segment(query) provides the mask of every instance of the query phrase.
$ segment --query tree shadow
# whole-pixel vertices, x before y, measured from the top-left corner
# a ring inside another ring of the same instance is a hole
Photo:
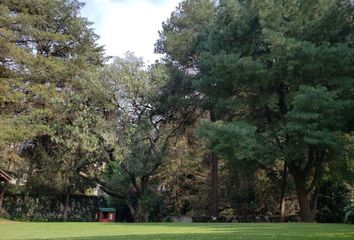
[[[98,239],[107,240],[189,240],[261,240],[332,240],[339,239],[354,240],[354,227],[353,231],[345,226],[337,225],[335,229],[331,228],[331,227],[323,229],[323,225],[317,224],[311,224],[294,227],[298,224],[170,224],[143,224],[144,226],[159,227],[163,227],[164,233],[149,233],[145,232],[137,233],[123,233],[111,234],[83,237],[77,237],[49,238],[55,240],[71,239],[76,240],[94,240]],[[190,229],[182,233],[175,232],[176,228]],[[135,227],[140,224],[118,224],[121,225],[125,225],[128,227]],[[169,233],[168,228],[172,231]],[[321,230],[315,228],[321,228]]]
[[[285,235],[269,234],[241,233],[243,234],[231,233],[214,234],[204,233],[198,233],[194,234],[162,234],[140,235],[141,234],[133,235],[127,235],[105,236],[79,237],[67,238],[49,238],[52,240],[62,240],[66,239],[79,240],[127,240],[334,240],[339,239],[352,240],[354,235],[350,234],[345,234],[341,236],[310,236],[312,235],[306,236],[302,235],[294,236]]]

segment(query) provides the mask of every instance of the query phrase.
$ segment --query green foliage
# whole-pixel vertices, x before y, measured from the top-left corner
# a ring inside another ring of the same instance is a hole
[[[172,12],[170,17],[167,21],[162,23],[162,31],[159,33],[160,37],[155,45],[155,53],[166,54],[169,60],[176,61],[183,66],[192,67],[195,61],[196,49],[198,45],[198,40],[200,36],[213,19],[216,11],[214,1],[210,0],[185,0],[180,3],[176,10]]]
[[[343,135],[350,124],[347,112],[352,104],[352,97],[349,89],[353,89],[353,49],[350,43],[352,35],[352,27],[349,20],[353,9],[349,2],[332,0],[324,1],[270,1],[222,1],[219,6],[216,17],[201,41],[198,50],[200,77],[195,83],[196,88],[205,95],[217,114],[228,125],[242,121],[257,127],[257,143],[269,149],[273,146],[277,146],[278,150],[273,152],[273,162],[278,159],[285,160],[295,180],[298,193],[302,191],[308,200],[320,183],[324,172],[333,170],[333,166],[343,158]],[[239,138],[248,143],[239,132],[230,127],[224,134],[226,140],[221,146],[234,143]],[[301,206],[307,213],[301,212],[304,218],[311,218],[309,203],[306,199],[307,206]],[[234,154],[237,159],[239,152],[223,150],[218,153],[227,158],[232,156],[224,156],[226,152]],[[229,131],[234,134],[234,138],[227,136]],[[218,139],[217,134],[210,135]],[[247,152],[247,143],[243,147]]]
[[[149,194],[145,194],[142,199],[141,202],[141,207],[143,212],[149,213],[148,219],[146,220],[153,222],[155,222],[160,221],[164,213],[165,208],[164,207],[163,198],[159,195],[153,192],[149,192]]]
[[[326,222],[339,223],[343,222],[344,217],[345,213],[345,207],[348,206],[351,201],[350,192],[347,186],[340,181],[336,180],[328,179],[322,183],[322,185],[320,189],[320,193],[318,199],[318,210],[316,214],[316,220],[319,222]]]
[[[126,204],[136,221],[159,220],[164,215],[203,215],[208,207],[208,180],[212,183],[212,210],[216,211],[216,172],[220,172],[220,209],[231,220],[234,214],[251,216],[268,211],[275,212],[280,183],[283,192],[295,193],[294,188],[283,189],[289,169],[295,187],[304,221],[313,221],[318,201],[318,220],[323,221],[340,221],[344,212],[339,211],[346,203],[344,182],[353,183],[353,107],[354,101],[353,86],[353,2],[348,0],[307,1],[303,0],[226,0],[222,1],[200,0],[186,0],[181,2],[163,26],[154,51],[166,55],[163,63],[145,66],[143,60],[128,52],[124,58],[115,58],[111,64],[104,65],[103,48],[97,45],[98,36],[94,33],[89,22],[80,16],[81,3],[77,0],[0,1],[0,167],[17,177],[27,176],[26,192],[40,194],[49,190],[54,193],[70,195],[85,192],[88,188],[99,184],[103,190]],[[211,159],[213,170],[209,176],[207,163]],[[325,181],[327,176],[331,179],[338,179],[338,183]],[[198,140],[191,132],[197,132]],[[3,184],[0,190],[7,190]],[[210,159],[205,157],[212,152]]]
[[[208,197],[210,189],[207,181],[209,172],[209,167],[205,157],[207,150],[199,140],[192,134],[193,128],[181,136],[174,138],[171,145],[171,149],[168,154],[168,158],[158,171],[157,175],[153,177],[152,182],[158,188],[160,193],[164,198],[166,213],[167,216],[183,216],[196,217],[205,215],[209,204]]]
[[[104,182],[109,192],[115,196],[126,200],[128,204],[132,214],[136,221],[146,221],[151,218],[150,211],[156,197],[155,191],[150,185],[151,177],[155,175],[158,169],[166,159],[170,144],[170,138],[178,134],[180,126],[175,125],[173,119],[170,121],[173,115],[169,108],[163,106],[164,102],[160,100],[164,98],[162,91],[169,77],[169,73],[164,65],[155,64],[146,69],[142,59],[136,57],[131,53],[127,53],[125,58],[115,58],[112,64],[105,67],[102,71],[101,78],[101,82],[112,95],[112,101],[115,107],[113,114],[110,120],[110,128],[111,140],[107,142],[105,148],[109,156],[110,161],[103,173],[104,177]]]
[[[234,161],[251,160],[255,157],[257,148],[256,135],[256,128],[245,123],[228,123],[216,122],[214,123],[204,123],[198,131],[199,136],[208,140],[215,153],[216,153],[224,159],[230,161]]]
[[[65,138],[62,132],[58,131],[58,126],[66,128],[76,137],[71,136],[71,142],[67,136],[64,142],[71,147],[71,151],[77,151],[78,146],[72,141],[80,142],[89,145],[94,144],[78,134],[80,124],[84,124],[92,129],[93,125],[86,122],[76,116],[72,116],[72,123],[67,115],[81,107],[76,113],[86,113],[83,117],[87,118],[87,110],[80,104],[89,102],[83,99],[83,88],[93,89],[88,85],[90,81],[82,81],[83,77],[87,77],[87,71],[91,71],[93,65],[100,65],[103,60],[102,48],[97,46],[97,36],[93,32],[88,21],[78,16],[82,4],[75,0],[37,1],[16,1],[2,1],[0,5],[1,16],[0,20],[1,30],[1,75],[2,83],[0,87],[1,96],[0,105],[0,119],[4,125],[0,131],[0,143],[8,148],[12,145],[49,135],[59,143],[59,138]],[[92,152],[92,146],[87,146],[84,150],[90,148]],[[62,155],[57,149],[52,151]],[[24,167],[28,166],[25,162]]]
[[[0,134],[1,142],[10,143],[14,141],[29,140],[36,135],[50,133],[48,123],[56,113],[53,108],[56,104],[58,98],[62,98],[65,91],[58,91],[58,87],[62,89],[71,87],[76,77],[83,73],[89,64],[100,64],[102,60],[102,49],[96,45],[97,36],[91,30],[87,21],[78,16],[82,4],[75,0],[37,1],[19,1],[2,1],[0,5],[1,16],[0,20],[1,30],[1,75],[2,83],[0,87],[0,118],[3,125]]]
[[[288,136],[291,146],[287,148],[289,159],[293,158],[302,163],[303,153],[307,150],[309,146],[314,146],[319,149],[327,149],[327,151],[332,151],[331,160],[340,154],[343,144],[340,134],[340,130],[345,122],[342,118],[343,105],[343,101],[337,98],[335,93],[329,91],[323,87],[309,87],[301,86],[299,90],[295,95],[292,102],[292,109],[286,116],[286,123],[283,134]]]
[[[0,76],[1,81],[0,92],[0,119],[3,124],[0,132],[1,157],[6,160],[8,169],[20,180],[23,176],[27,182],[28,192],[44,192],[49,189],[53,192],[71,194],[77,192],[82,193],[90,184],[84,181],[78,174],[82,171],[90,171],[94,162],[99,162],[99,152],[104,141],[104,130],[103,109],[109,109],[110,105],[107,101],[107,96],[94,70],[104,62],[103,49],[96,44],[98,37],[91,28],[91,24],[85,19],[80,17],[80,8],[84,5],[76,0],[59,0],[21,1],[0,1],[0,56],[1,67]],[[10,156],[18,153],[22,154],[16,158]]]
[[[345,215],[344,220],[345,223],[354,223],[354,205],[352,204],[349,205],[344,208]]]
[[[52,194],[46,194],[30,195],[23,192],[16,193],[9,193],[6,197],[4,208],[10,219],[15,221],[36,222],[57,222],[62,220],[62,213],[63,209],[62,200],[62,195],[58,195],[51,191]],[[71,210],[68,219],[73,222],[90,222],[95,220],[95,213],[98,207],[105,203],[104,199],[94,196],[74,195],[70,201],[70,206]],[[14,203],[16,203],[16,207],[14,207]]]

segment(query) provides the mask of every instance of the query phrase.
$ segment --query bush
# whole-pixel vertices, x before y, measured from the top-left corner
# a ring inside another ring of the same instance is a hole
[[[5,218],[6,219],[10,218],[10,216],[6,210],[2,208],[0,208],[0,218]]]
[[[149,216],[147,220],[150,221],[160,221],[165,215],[164,211],[165,209],[163,202],[163,199],[158,195],[150,192],[146,194],[142,198],[141,202],[141,206],[144,213],[145,212],[147,216]]]
[[[7,213],[7,218],[18,221],[45,222],[53,222],[62,221],[63,197],[59,195],[38,195],[16,194],[9,193],[5,195],[4,208]],[[95,220],[94,216],[97,209],[100,205],[106,206],[104,199],[95,196],[73,195],[70,201],[70,210],[68,218],[69,221],[86,222]]]
[[[342,181],[338,180],[329,179],[325,181],[320,189],[320,192],[318,200],[318,209],[316,217],[317,221],[322,223],[326,222],[331,223],[339,223],[343,222],[344,216],[345,215],[344,208],[350,204],[351,200],[350,191],[345,185]]]
[[[352,204],[348,205],[348,206],[344,208],[345,217],[344,218],[344,222],[347,223],[352,223],[353,225],[354,221],[354,204]]]

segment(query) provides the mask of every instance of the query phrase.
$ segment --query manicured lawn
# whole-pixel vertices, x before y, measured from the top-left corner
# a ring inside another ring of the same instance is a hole
[[[327,239],[347,239],[354,240],[354,225],[324,224],[236,224],[170,224],[166,223],[162,224],[155,223],[147,224],[118,224],[86,223],[6,223],[2,222],[0,225],[0,239],[77,239],[86,239],[90,240],[99,239],[114,240],[112,239],[123,240],[199,240],[237,240],[278,239],[287,240],[292,239],[296,240],[307,239],[316,239],[320,240]]]

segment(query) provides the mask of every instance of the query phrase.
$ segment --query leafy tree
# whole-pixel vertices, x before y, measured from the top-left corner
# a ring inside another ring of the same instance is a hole
[[[333,0],[323,1],[279,1],[275,0],[263,1],[230,1],[221,1],[216,19],[201,44],[199,52],[200,79],[196,84],[197,88],[211,99],[218,115],[222,117],[226,128],[231,130],[233,125],[239,125],[241,130],[245,127],[238,122],[245,121],[257,127],[256,139],[263,148],[260,152],[267,149],[278,148],[273,154],[272,160],[280,159],[284,161],[295,181],[301,216],[303,221],[313,221],[317,205],[318,192],[324,173],[331,170],[335,163],[343,159],[343,132],[348,128],[348,111],[351,105],[352,73],[353,49],[349,41],[352,37],[352,27],[350,19],[353,7],[350,2]],[[209,133],[210,141],[215,143],[214,149],[222,149],[229,140],[228,133],[225,137]],[[219,154],[234,156],[236,161],[240,153],[244,158],[248,156],[238,143],[229,142],[239,150],[223,150]],[[266,150],[265,157],[256,161],[270,160]],[[235,138],[239,137],[240,131],[236,131]]]
[[[136,221],[147,221],[149,218],[150,206],[149,199],[154,199],[154,190],[150,188],[150,180],[165,159],[169,144],[169,139],[173,136],[178,133],[178,128],[168,123],[169,114],[162,115],[161,109],[157,111],[156,99],[162,86],[164,85],[168,76],[164,67],[161,65],[152,66],[146,69],[141,59],[136,57],[132,53],[128,53],[124,59],[118,57],[114,59],[113,63],[107,66],[102,73],[101,79],[107,90],[111,92],[112,102],[116,108],[111,113],[110,141],[105,147],[109,160],[105,169],[103,177],[96,176],[96,180],[102,185],[102,189],[113,196],[121,198],[125,200],[129,207],[132,215]]]
[[[196,55],[196,49],[198,45],[198,40],[201,34],[205,29],[208,24],[210,24],[215,14],[215,3],[210,0],[185,0],[179,4],[175,11],[172,12],[170,17],[167,21],[162,23],[162,31],[158,33],[160,36],[155,45],[155,53],[167,54],[167,58],[172,61],[176,61],[180,66],[187,67],[192,67],[195,65]]]
[[[210,121],[216,121],[216,117],[214,111],[207,100],[201,102],[200,99],[206,97],[200,95],[193,86],[192,83],[195,76],[199,71],[197,63],[197,48],[201,37],[207,27],[211,24],[215,14],[216,8],[216,4],[214,1],[206,0],[185,0],[187,1],[182,1],[167,21],[162,24],[163,29],[160,33],[160,37],[155,46],[155,52],[159,53],[166,54],[166,60],[172,62],[182,70],[184,77],[191,86],[188,92],[185,92],[185,96],[189,96],[193,95],[194,99],[200,100],[194,102],[199,109],[197,110],[206,110],[210,112]],[[219,169],[218,159],[214,153],[210,151],[208,158],[210,159],[211,169],[211,189],[210,196],[211,214],[213,218],[217,219],[218,215],[218,194],[219,190],[218,183],[218,167]],[[171,81],[175,82],[172,76]]]
[[[111,64],[104,65],[103,49],[96,42],[98,38],[90,27],[90,23],[78,15],[82,4],[77,0],[0,0],[0,163],[0,167],[20,178],[25,174],[29,175],[25,191],[41,193],[47,190],[63,196],[63,220],[68,220],[71,194],[83,192],[98,183],[104,191],[126,203],[136,221],[155,220],[167,213],[160,208],[166,204],[169,213],[183,215],[192,212],[198,215],[209,207],[214,220],[222,207],[224,215],[234,214],[235,210],[243,215],[270,209],[268,202],[274,205],[275,193],[279,193],[281,217],[283,213],[289,171],[294,184],[302,220],[327,219],[330,213],[339,222],[344,212],[332,210],[344,207],[346,200],[340,196],[331,196],[330,191],[346,191],[341,182],[353,183],[353,70],[353,2],[348,0],[287,0],[225,0],[221,1],[201,0],[182,1],[163,26],[154,51],[165,55],[163,62],[146,67],[142,60],[129,53],[123,58],[115,58]],[[6,190],[6,186],[0,189],[0,205]],[[206,170],[204,162],[210,162],[210,175]],[[198,141],[193,134],[195,128],[198,137],[205,141]],[[272,192],[264,197],[262,188]],[[326,181],[335,178],[340,184]],[[205,179],[210,180],[210,187],[205,184]]]
[[[72,92],[66,96],[61,105],[57,106],[57,110],[61,112],[61,118],[57,118],[51,125],[51,135],[42,135],[27,143],[23,151],[23,158],[28,160],[29,164],[28,170],[30,191],[35,191],[40,193],[49,189],[54,192],[64,195],[65,199],[63,213],[63,221],[67,220],[69,211],[70,195],[77,193],[82,193],[93,184],[80,176],[81,172],[89,173],[96,170],[94,166],[102,164],[103,147],[106,141],[105,135],[107,127],[103,109],[109,109],[110,106],[104,100],[106,96],[100,89],[102,87],[99,83],[97,75],[91,73],[86,76],[89,80],[82,80],[85,84],[83,89],[79,92]]]
[[[61,148],[61,144],[56,145],[51,143],[64,138],[68,139],[68,134],[58,130],[58,126],[63,127],[65,123],[66,130],[70,130],[70,140],[74,140],[75,131],[78,127],[78,121],[84,122],[83,118],[88,109],[83,109],[82,104],[87,105],[89,101],[74,101],[74,96],[78,99],[84,96],[80,93],[85,86],[84,79],[86,73],[91,71],[94,66],[102,65],[103,59],[103,49],[96,44],[98,37],[93,32],[88,21],[78,15],[83,4],[76,0],[34,1],[14,1],[0,1],[0,54],[1,70],[0,76],[1,80],[0,91],[0,119],[2,126],[0,133],[0,143],[4,157],[9,160],[9,165],[13,166],[13,158],[9,158],[9,153],[18,153],[27,146],[43,144],[42,148],[51,147],[49,152],[57,154],[52,158],[54,163],[58,165],[65,161],[59,157],[65,158]],[[31,173],[33,169],[27,158],[24,158],[16,165]],[[81,109],[75,113],[82,113],[81,120],[77,115],[62,115],[73,113],[75,108]],[[52,165],[50,161],[43,164],[47,167]],[[75,141],[82,141],[76,136]],[[68,140],[67,145],[72,144]],[[46,142],[40,141],[45,138]],[[75,153],[79,150],[75,149]]]
[[[84,71],[88,63],[99,64],[102,60],[102,49],[96,45],[97,37],[89,27],[89,23],[84,19],[77,16],[82,4],[75,0],[37,1],[0,1],[1,17],[0,21],[1,31],[1,75],[2,83],[0,88],[1,94],[1,121],[3,125],[0,136],[2,142],[11,142],[24,140],[49,131],[47,124],[54,114],[51,110],[56,98],[60,93],[57,88],[69,87],[79,72]]]
[[[207,151],[201,141],[194,136],[194,128],[189,128],[184,134],[173,138],[168,156],[168,160],[166,160],[158,171],[157,175],[153,177],[153,182],[157,186],[160,193],[164,196],[167,216],[187,216],[194,217],[205,216],[205,212],[209,210],[209,199],[210,185],[204,180],[208,179],[209,171],[208,161],[204,156]]]

